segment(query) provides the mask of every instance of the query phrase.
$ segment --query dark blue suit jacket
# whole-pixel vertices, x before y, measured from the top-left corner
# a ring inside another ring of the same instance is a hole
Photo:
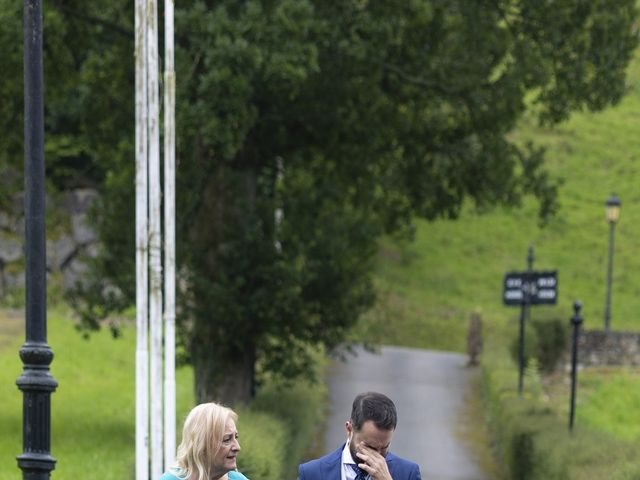
[[[337,450],[325,456],[300,465],[298,469],[298,480],[341,480],[342,456],[344,445]],[[393,480],[421,480],[421,476],[419,466],[415,463],[401,458],[390,453],[387,453],[386,460],[388,468]]]

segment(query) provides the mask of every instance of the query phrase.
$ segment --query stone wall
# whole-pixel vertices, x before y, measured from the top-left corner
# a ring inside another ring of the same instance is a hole
[[[90,189],[78,189],[53,200],[47,197],[47,274],[60,274],[65,290],[76,284],[86,269],[86,260],[95,256],[97,252],[97,238],[87,219],[91,204],[97,199],[97,193]],[[18,195],[14,200],[10,211],[0,211],[0,298],[4,297],[10,292],[20,290],[24,285],[25,279],[24,232],[25,228],[23,195]]]
[[[603,331],[592,331],[584,330],[580,332],[578,340],[578,362],[580,366],[618,366],[622,365],[629,366],[640,366],[640,333],[630,332],[620,332],[614,331],[607,333]]]

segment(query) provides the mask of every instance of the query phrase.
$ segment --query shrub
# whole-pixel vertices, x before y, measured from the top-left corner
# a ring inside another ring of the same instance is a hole
[[[238,469],[250,479],[277,479],[286,478],[285,473],[288,443],[288,425],[283,421],[269,413],[256,411],[244,408],[238,408],[240,442],[242,450],[238,458]]]
[[[543,318],[532,322],[532,328],[536,333],[535,337],[536,341],[534,349],[534,355],[538,360],[541,371],[549,373],[553,371],[557,366],[566,350],[567,352],[569,329],[569,322],[566,320],[561,320],[557,318]]]
[[[513,434],[511,442],[511,452],[510,465],[512,465],[511,471],[514,479],[523,480],[527,480],[532,477],[533,467],[532,455],[534,447],[533,435],[531,431],[518,431]]]
[[[536,358],[541,371],[545,373],[549,373],[555,370],[567,350],[568,345],[569,325],[568,320],[560,320],[559,318],[550,316],[542,316],[538,315],[526,324],[524,356],[526,366],[531,358]],[[511,356],[517,364],[519,360],[519,329],[511,342],[510,349]]]
[[[517,393],[517,367],[511,362],[505,349],[494,347],[487,349],[481,365],[484,392],[490,429],[494,435],[498,451],[514,480],[600,480],[606,478],[623,480],[640,478],[640,466],[636,457],[637,446],[632,442],[627,442],[600,431],[596,431],[580,426],[575,428],[572,435],[568,431],[566,412],[557,412],[545,403],[542,396],[534,394],[537,386],[526,384],[524,395],[520,398]]]
[[[247,474],[248,478],[278,480],[282,478],[296,478],[298,465],[305,456],[307,450],[313,448],[318,432],[318,427],[322,424],[324,419],[327,391],[324,383],[312,383],[303,379],[286,382],[267,379],[250,407],[255,414],[267,414],[278,421],[280,432],[284,434],[282,441],[268,432],[261,446],[256,447],[269,454],[273,453],[280,455],[281,469],[281,476],[272,476],[261,474],[252,476]],[[314,355],[317,378],[322,378],[325,365],[324,357],[320,352]],[[248,447],[245,452],[246,456],[253,456]],[[278,447],[274,453],[274,442],[279,442]]]

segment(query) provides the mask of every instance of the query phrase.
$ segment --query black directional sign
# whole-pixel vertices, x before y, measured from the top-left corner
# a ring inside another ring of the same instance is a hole
[[[525,299],[529,299],[527,303],[532,305],[547,304],[556,304],[557,296],[557,271],[546,271],[544,272],[510,272],[505,275],[504,279],[503,300],[505,305],[521,305]]]

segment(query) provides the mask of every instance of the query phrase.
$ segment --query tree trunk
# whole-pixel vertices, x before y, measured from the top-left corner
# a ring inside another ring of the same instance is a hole
[[[208,343],[203,343],[192,349],[195,383],[195,394],[197,403],[213,401],[232,406],[242,403],[247,403],[251,400],[254,390],[255,356],[255,347],[249,347],[236,355],[230,354],[226,355],[220,350],[219,341],[212,341]]]
[[[256,174],[254,168],[235,170],[220,164],[209,176],[195,221],[189,230],[190,247],[193,258],[191,267],[201,281],[193,293],[195,308],[190,342],[195,378],[195,395],[198,403],[213,401],[234,405],[238,402],[248,402],[255,393],[255,368],[257,339],[250,334],[258,335],[256,329],[247,327],[252,324],[251,319],[239,317],[234,318],[216,318],[217,305],[212,305],[207,297],[212,289],[219,286],[218,279],[229,273],[220,271],[226,267],[220,260],[221,245],[230,245],[254,217],[247,213],[253,210],[256,200]]]

